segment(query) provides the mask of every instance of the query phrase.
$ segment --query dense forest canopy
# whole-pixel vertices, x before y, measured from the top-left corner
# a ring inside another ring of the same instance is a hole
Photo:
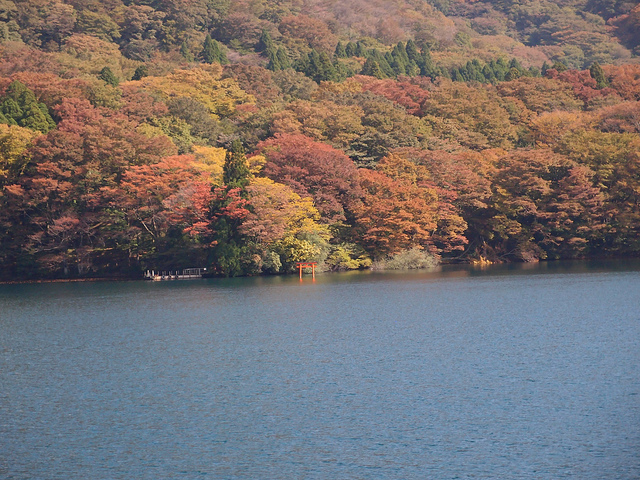
[[[296,261],[317,261],[330,270],[366,268],[376,261],[415,267],[436,258],[446,261],[512,261],[640,254],[640,4],[627,0],[360,0],[345,2],[310,0],[0,0],[0,272],[10,278],[137,276],[146,268],[169,269],[204,266],[221,275],[288,272]]]

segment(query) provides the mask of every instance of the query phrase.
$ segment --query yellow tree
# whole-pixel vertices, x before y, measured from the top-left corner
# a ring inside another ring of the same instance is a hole
[[[443,138],[448,138],[472,149],[495,147],[510,148],[517,139],[517,128],[511,123],[510,114],[504,106],[494,87],[490,86],[470,86],[465,83],[442,80],[428,98],[423,101],[424,120],[433,128],[434,134]]]
[[[296,261],[321,261],[326,254],[330,234],[327,226],[318,223],[320,216],[310,197],[301,197],[289,187],[266,178],[258,177],[252,179],[247,188],[249,199],[250,211],[240,228],[240,232],[253,241],[261,252],[267,270],[276,272],[283,268],[288,271]]]
[[[555,112],[543,113],[532,119],[529,126],[536,146],[541,147],[554,147],[563,143],[564,138],[574,132],[582,131],[588,126],[591,119],[587,116],[579,112],[553,111]]]
[[[38,137],[41,133],[30,129],[17,126],[11,126],[0,123],[0,185],[13,182],[23,171],[29,160],[29,156],[27,152],[34,138]]]
[[[134,82],[127,82],[123,86],[131,84],[138,85],[142,90],[152,92],[166,99],[173,97],[189,97],[206,106],[212,115],[225,117],[232,115],[239,104],[252,104],[256,102],[252,96],[243,91],[233,79],[228,78],[222,79],[222,67],[216,63],[209,65],[203,65],[188,70],[178,69],[163,77],[156,77],[150,76]]]
[[[195,158],[194,165],[200,170],[207,173],[209,175],[211,182],[217,185],[222,185],[223,169],[227,151],[223,148],[203,146],[199,146],[193,145],[193,154]]]

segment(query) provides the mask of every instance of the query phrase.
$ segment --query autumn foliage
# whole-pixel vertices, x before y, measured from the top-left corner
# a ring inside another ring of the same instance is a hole
[[[364,268],[395,255],[428,255],[446,262],[485,260],[500,262],[640,254],[640,68],[637,61],[639,8],[630,2],[563,2],[462,1],[332,2],[207,1],[125,1],[0,1],[0,276],[9,278],[138,277],[145,268],[175,270],[199,265],[220,276],[291,272],[296,261],[315,261],[329,270]]]

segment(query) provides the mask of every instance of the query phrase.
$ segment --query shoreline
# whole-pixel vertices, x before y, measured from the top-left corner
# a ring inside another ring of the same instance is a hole
[[[613,261],[638,260],[640,257],[636,256],[601,256],[603,257],[573,258],[546,260],[541,260],[534,262],[445,262],[441,262],[431,267],[421,268],[397,269],[383,269],[389,272],[407,270],[405,271],[426,270],[432,268],[453,265],[464,265],[481,268],[492,266],[512,264],[517,265],[564,262],[577,261],[589,262],[598,261]],[[73,283],[96,282],[117,282],[140,281],[149,281],[142,278],[124,277],[102,277],[80,278],[41,279],[23,280],[0,281],[0,286],[5,285],[35,284],[50,283]],[[260,277],[273,276],[275,275],[262,274],[260,275],[246,275],[241,277]],[[317,273],[341,273],[351,271],[349,270],[331,272],[327,271],[317,271]],[[224,276],[202,276],[203,279],[216,278],[225,278]],[[285,275],[297,275],[297,272],[276,274],[275,276]],[[370,268],[360,270],[363,271],[384,271]]]
[[[133,278],[127,277],[92,277],[90,278],[83,278],[61,279],[44,279],[24,280],[4,281],[0,281],[0,285],[8,285],[29,284],[52,283],[75,283],[111,281],[136,281],[138,280]]]

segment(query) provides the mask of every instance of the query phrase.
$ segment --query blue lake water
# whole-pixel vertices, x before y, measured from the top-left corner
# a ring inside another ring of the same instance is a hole
[[[640,479],[640,262],[629,261],[502,266],[483,269],[453,266],[436,272],[320,274],[315,282],[290,277],[199,280],[194,281],[0,285],[0,479],[558,479]]]

